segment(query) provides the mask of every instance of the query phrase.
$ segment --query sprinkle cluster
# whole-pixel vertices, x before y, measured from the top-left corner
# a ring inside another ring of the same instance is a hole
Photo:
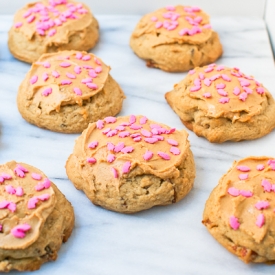
[[[211,29],[211,25],[203,23],[203,18],[197,14],[201,12],[201,9],[198,7],[187,7],[181,6],[182,12],[180,13],[176,12],[176,7],[172,6],[166,6],[166,12],[163,13],[161,18],[154,16],[151,17],[151,21],[155,23],[155,29],[159,29],[163,28],[169,31],[172,31],[178,29],[178,36],[192,36],[201,33],[203,29]],[[180,28],[180,23],[179,18],[184,19],[186,24],[190,26],[190,28]]]
[[[233,67],[235,68],[229,70],[222,65],[211,64],[206,67],[197,69],[190,70],[188,75],[193,75],[199,70],[198,77],[193,80],[193,86],[191,86],[189,90],[191,93],[200,91],[203,93],[202,96],[207,99],[211,98],[215,96],[219,96],[218,103],[225,104],[230,102],[230,97],[237,97],[240,102],[245,102],[247,99],[255,90],[250,87],[256,85],[256,93],[260,95],[265,93],[264,89],[261,84],[257,81],[251,76],[248,76],[241,72],[239,68]],[[236,79],[238,80],[238,84],[231,90],[227,87]],[[206,90],[211,88],[216,90],[212,93]]]
[[[137,116],[131,115],[128,120],[121,123],[112,128],[111,125],[118,120],[114,117],[107,117],[103,120],[98,120],[96,123],[96,128],[102,132],[100,133],[110,141],[107,142],[102,139],[93,141],[88,144],[88,148],[92,154],[93,154],[98,146],[106,146],[108,153],[106,160],[109,163],[113,163],[119,154],[131,154],[135,150],[134,146],[128,145],[130,144],[142,142],[153,145],[157,143],[163,142],[163,145],[170,147],[169,152],[157,151],[154,152],[147,149],[141,152],[143,160],[150,161],[155,156],[160,159],[169,161],[174,155],[178,155],[182,152],[178,149],[179,142],[171,138],[170,135],[177,130],[174,128],[167,129],[157,124],[149,124],[148,119],[144,116],[139,118],[137,122]],[[123,165],[121,171],[119,171],[114,167],[110,168],[114,178],[118,178],[120,173],[125,174],[129,173],[131,169],[131,161],[126,161]],[[87,162],[94,165],[97,161],[97,159],[93,157],[87,158]],[[122,141],[114,144],[111,139],[115,137]]]
[[[67,86],[71,87],[71,92],[78,96],[82,95],[84,90],[98,90],[98,84],[94,83],[95,79],[103,72],[101,61],[96,57],[91,54],[85,54],[78,52],[70,56],[57,56],[56,60],[52,60],[43,62],[36,62],[35,64],[42,67],[43,75],[33,75],[30,79],[30,84],[40,86],[45,85],[49,85],[57,82],[59,86]],[[48,86],[42,90],[42,96],[47,97],[53,93],[52,87]]]
[[[81,15],[88,13],[88,10],[84,8],[82,4],[76,4],[70,3],[66,0],[48,0],[48,6],[41,3],[37,3],[31,8],[30,8],[23,14],[21,22],[16,22],[14,25],[15,28],[21,28],[24,24],[28,27],[35,24],[35,29],[37,34],[41,36],[45,36],[52,37],[57,33],[57,29],[68,21],[70,20],[74,20],[78,19]]]
[[[11,180],[17,177],[25,178],[27,173],[29,173],[28,169],[19,164],[17,164],[14,170],[14,176],[7,173],[0,173],[0,184],[6,184],[4,189],[7,194],[11,195],[9,200],[0,201],[0,211],[6,209],[15,214],[17,210],[17,206],[16,202],[12,201],[12,198],[20,197],[24,197],[29,198],[26,206],[29,209],[35,209],[39,201],[43,202],[50,198],[50,194],[46,193],[36,196],[30,198],[28,194],[26,194],[22,186],[15,187],[10,184]],[[27,232],[31,230],[31,226],[25,222],[24,224],[20,224],[11,229],[11,234],[16,238],[24,238]],[[51,184],[49,180],[46,177],[43,182],[38,182],[33,188],[33,192],[38,192],[44,189],[50,188]],[[36,173],[32,173],[31,176],[33,180],[38,181],[42,179],[42,175]],[[4,229],[2,224],[0,224],[0,234]]]
[[[270,204],[268,200],[258,200],[254,206],[254,208],[260,211],[255,221],[255,225],[260,228],[265,224],[264,210],[269,208]],[[234,187],[230,187],[227,191],[228,194],[233,197],[243,196],[247,199],[254,197],[253,191],[249,190],[238,189]],[[255,169],[260,172],[271,171],[275,171],[275,159],[269,159],[266,164],[258,164]],[[239,179],[243,181],[249,178],[249,173],[252,169],[248,166],[244,165],[240,165],[235,168],[240,174],[238,175]],[[275,192],[275,184],[273,184],[267,179],[263,178],[260,183],[262,188],[263,192]],[[229,219],[229,224],[231,228],[235,230],[239,229],[240,225],[239,218],[232,215]],[[246,172],[245,174],[241,173]],[[275,208],[274,211],[275,213]]]

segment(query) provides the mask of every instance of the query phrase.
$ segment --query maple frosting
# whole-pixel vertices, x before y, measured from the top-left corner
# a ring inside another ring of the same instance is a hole
[[[126,176],[137,166],[146,174],[152,174],[163,179],[180,177],[178,167],[186,157],[187,150],[189,150],[189,144],[187,140],[188,135],[185,130],[179,131],[162,124],[153,122],[142,116],[136,116],[132,115],[127,117],[109,117],[91,124],[88,127],[77,140],[73,155],[77,158],[79,166],[81,166],[83,174],[83,178],[90,178],[94,173],[100,178],[100,182],[106,185],[113,185],[119,187],[119,178]]]
[[[110,67],[106,66],[101,60],[91,53],[72,51],[64,51],[56,53],[45,54],[36,62],[32,66],[27,76],[19,88],[24,90],[27,98],[29,102],[27,104],[37,106],[37,113],[41,113],[41,106],[48,114],[54,110],[58,112],[61,106],[68,105],[77,104],[81,107],[83,100],[87,100],[102,90],[109,74]]]
[[[248,76],[241,72],[239,68],[230,68],[220,65],[212,64],[204,67],[198,67],[190,71],[183,83],[186,86],[189,97],[203,101],[207,104],[201,105],[205,110],[207,116],[216,118],[221,116],[229,118],[233,121],[238,121],[245,122],[251,119],[251,117],[261,114],[268,104],[268,100],[271,96],[265,87],[261,84],[252,76]]]
[[[51,186],[51,183],[41,171],[29,165],[12,161],[0,166],[0,248],[14,250],[27,248],[38,239],[40,232],[47,218],[53,210],[56,204],[55,192]]]
[[[176,6],[169,6],[160,9],[156,11],[145,15],[141,20],[139,24],[139,28],[136,28],[133,34],[134,37],[139,37],[145,34],[151,34],[155,35],[158,39],[153,39],[149,41],[151,46],[155,46],[163,44],[175,43],[176,42],[181,44],[185,43],[192,44],[200,44],[206,42],[211,36],[213,31],[212,31],[209,19],[209,16],[198,7],[194,7],[178,5]]]
[[[14,18],[14,27],[15,31],[23,33],[26,38],[30,40],[36,35],[44,39],[45,49],[49,45],[64,43],[68,43],[69,38],[71,34],[79,30],[82,30],[88,27],[94,19],[93,18],[87,6],[83,4],[68,0],[42,0],[38,2],[28,4],[17,12]]]

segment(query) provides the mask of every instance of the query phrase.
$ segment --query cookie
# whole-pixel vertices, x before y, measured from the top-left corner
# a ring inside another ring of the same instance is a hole
[[[131,36],[130,45],[135,54],[146,61],[148,67],[153,67],[170,72],[177,72],[186,71],[195,67],[212,63],[222,55],[222,46],[217,33],[213,31],[209,20],[209,16],[198,7],[194,7],[178,5],[179,6],[168,6],[143,16],[135,28]]]
[[[38,169],[23,163],[18,163],[12,161],[0,166],[0,264],[0,272],[7,272],[12,270],[25,271],[31,271],[39,269],[42,264],[46,262],[56,260],[58,250],[60,249],[62,242],[66,242],[70,236],[74,225],[74,212],[72,206],[54,184]]]
[[[29,63],[35,62],[43,53],[51,53],[66,50],[72,50],[87,51],[95,46],[99,38],[99,24],[86,5],[68,0],[41,0],[41,1],[28,4],[17,12],[14,17],[14,22],[12,27],[9,32],[8,45],[11,53],[16,58]]]
[[[95,204],[110,210],[125,213],[132,213],[147,209],[157,205],[167,205],[177,202],[187,195],[192,188],[195,176],[195,166],[186,131],[178,131],[165,125],[151,121],[145,117],[132,115],[124,117],[108,117],[91,124],[76,141],[74,149],[67,162],[66,167],[67,175],[77,189],[83,190],[89,199]]]
[[[118,84],[109,74],[110,68],[94,55],[90,53],[71,51],[64,51],[56,53],[42,55],[40,59],[34,63],[19,88],[17,99],[17,103],[19,111],[24,119],[31,123],[43,128],[58,132],[69,133],[74,133],[81,132],[87,127],[90,122],[94,122],[107,116],[113,116],[119,113],[122,107],[122,103],[125,97],[123,92]]]
[[[193,131],[198,136],[206,137],[210,142],[221,143],[229,140],[233,141],[248,140],[259,138],[271,132],[275,126],[275,107],[274,100],[272,96],[265,87],[257,81],[252,76],[248,76],[243,73],[237,68],[228,68],[222,65],[213,64],[200,68],[196,68],[190,71],[187,77],[178,84],[174,85],[174,89],[165,95],[166,100],[187,128]]]
[[[247,157],[233,164],[232,168],[221,178],[218,185],[212,192],[206,203],[203,218],[203,223],[216,240],[232,253],[237,256],[246,263],[253,262],[257,263],[266,262],[275,262],[275,254],[274,245],[275,239],[274,230],[275,222],[274,218],[275,196],[275,159],[268,157]]]

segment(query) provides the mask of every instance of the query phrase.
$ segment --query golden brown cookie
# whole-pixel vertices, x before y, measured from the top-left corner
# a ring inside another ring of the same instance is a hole
[[[159,68],[165,71],[174,72],[186,71],[195,67],[212,63],[222,55],[222,46],[219,40],[218,34],[212,30],[209,19],[209,16],[198,7],[194,7],[178,5],[179,6],[168,6],[151,13],[147,14],[140,20],[132,34],[130,41],[130,45],[133,50],[138,56],[146,61],[148,67],[152,67]]]
[[[216,240],[232,253],[236,255],[246,263],[253,262],[257,263],[264,262],[275,262],[275,252],[274,248],[275,236],[274,232],[275,224],[274,214],[275,200],[275,159],[267,157],[247,157],[233,164],[232,168],[221,178],[218,185],[212,192],[206,203],[203,218],[203,223]]]
[[[86,5],[69,0],[41,0],[41,1],[28,4],[17,12],[14,17],[14,23],[9,32],[8,46],[11,52],[16,58],[26,62],[32,63],[36,61],[42,54],[56,52],[66,50],[72,50],[87,51],[95,46],[99,38],[98,23]]]
[[[71,51],[65,51],[57,53],[45,54],[36,62],[32,66],[26,77],[19,87],[17,102],[19,111],[23,117],[27,121],[40,127],[59,132],[70,133],[82,132],[87,127],[90,122],[94,122],[107,116],[113,116],[119,113],[122,107],[122,103],[125,97],[123,92],[118,84],[109,74],[110,68],[94,55],[90,53]]]
[[[91,124],[76,141],[75,147],[66,164],[67,175],[77,189],[83,190],[87,196],[95,205],[99,205],[107,209],[124,213],[132,213],[147,209],[157,205],[166,205],[177,202],[183,198],[192,188],[195,176],[195,166],[186,131],[178,131],[165,125],[156,123],[143,116],[136,116],[132,115],[125,117],[108,117]]]
[[[72,206],[54,184],[38,169],[26,164],[12,161],[0,166],[0,267],[0,272],[7,272],[13,270],[23,271],[30,270],[37,270],[45,262],[56,260],[58,250],[60,249],[62,242],[66,242],[70,236],[74,226],[74,212]]]
[[[211,64],[211,65],[191,70],[186,78],[174,86],[174,90],[168,92],[165,96],[167,101],[172,108],[178,115],[187,128],[195,132],[196,135],[205,137],[211,142],[221,143],[229,140],[233,141],[248,140],[259,138],[271,132],[275,126],[275,105],[273,97],[263,85],[256,81],[253,76],[248,76],[243,73],[237,68],[230,68],[220,65]]]

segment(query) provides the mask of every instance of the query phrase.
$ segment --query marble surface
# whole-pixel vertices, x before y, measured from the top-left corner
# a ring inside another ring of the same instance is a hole
[[[90,274],[103,275],[142,274],[146,275],[191,274],[274,274],[275,266],[245,264],[231,254],[213,239],[201,222],[205,202],[211,191],[217,184],[219,179],[229,168],[233,161],[250,155],[267,155],[275,157],[275,131],[258,140],[235,143],[211,144],[206,140],[198,137],[189,131],[189,137],[196,164],[197,174],[193,190],[179,203],[166,207],[158,207],[133,215],[118,214],[93,205],[82,192],[76,190],[67,178],[64,166],[67,158],[72,151],[76,135],[60,134],[41,129],[29,124],[21,118],[16,106],[16,94],[19,86],[30,66],[14,59],[9,52],[7,45],[7,33],[12,21],[11,16],[0,16],[0,164],[13,159],[34,165],[44,171],[52,181],[56,183],[61,190],[72,203],[76,214],[76,224],[72,235],[68,242],[62,246],[56,262],[44,264],[35,274]],[[164,93],[172,89],[173,85],[185,77],[185,73],[168,73],[146,67],[144,62],[136,57],[128,46],[129,36],[138,20],[138,16],[98,16],[101,29],[101,37],[100,42],[93,51],[112,67],[111,74],[121,85],[127,96],[120,115],[143,114],[152,119],[180,129],[184,128],[178,117],[167,104],[164,98]],[[253,75],[275,95],[275,69],[265,24],[261,19],[237,18],[212,18],[213,27],[219,32],[224,49],[224,54],[217,64],[240,67],[245,73]]]

